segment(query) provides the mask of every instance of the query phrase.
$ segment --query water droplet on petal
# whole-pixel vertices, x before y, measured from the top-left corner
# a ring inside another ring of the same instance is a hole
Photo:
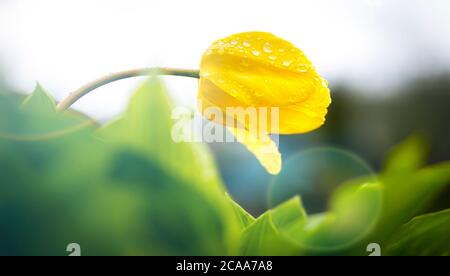
[[[263,51],[267,53],[271,53],[272,51],[272,47],[269,43],[265,43],[263,47]]]
[[[286,61],[283,61],[282,65],[283,63],[283,66],[287,67],[291,65],[292,61],[288,60],[284,60]]]
[[[236,40],[232,40],[230,43],[233,45],[237,45],[238,42]]]
[[[248,47],[252,46],[251,45],[251,43],[250,42],[246,40],[246,41],[243,42],[243,46]]]
[[[253,50],[252,53],[254,56],[260,56],[261,53],[257,50]]]
[[[280,48],[277,50],[281,53],[285,52],[286,50],[284,48]]]
[[[273,55],[269,55],[269,57],[268,58],[273,61],[274,61],[278,58],[277,57]]]

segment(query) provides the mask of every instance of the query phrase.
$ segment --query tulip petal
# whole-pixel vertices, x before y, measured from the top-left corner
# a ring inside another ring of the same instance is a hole
[[[253,153],[260,163],[266,170],[269,173],[275,175],[279,173],[281,169],[282,164],[281,155],[276,144],[267,134],[261,135],[262,134],[257,135],[243,128],[236,128],[228,127],[227,129],[236,137],[237,141],[245,145],[248,150]]]
[[[325,121],[325,117],[328,111],[328,107],[331,103],[331,99],[329,89],[325,86],[318,88],[306,101],[294,104],[295,105],[279,107],[279,134],[296,134],[309,132],[320,127]]]
[[[283,106],[303,101],[309,97],[318,84],[319,76],[310,62],[300,49],[288,42],[269,33],[259,32],[247,32],[230,36],[217,41],[204,54],[200,68],[201,77],[206,78],[236,99],[248,105]]]

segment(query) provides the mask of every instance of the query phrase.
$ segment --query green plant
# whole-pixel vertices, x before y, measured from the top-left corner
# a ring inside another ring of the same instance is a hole
[[[73,111],[58,114],[53,98],[39,86],[24,102],[16,94],[0,91],[0,255],[66,255],[65,246],[74,241],[81,245],[83,255],[338,255],[368,255],[366,248],[368,243],[376,242],[381,245],[383,255],[449,255],[450,210],[416,217],[450,181],[450,162],[424,167],[425,159],[424,142],[416,135],[402,143],[389,154],[384,170],[374,179],[354,179],[333,194],[330,210],[318,216],[307,216],[298,197],[293,198],[254,219],[227,194],[209,152],[204,145],[193,143],[174,143],[170,137],[172,101],[167,95],[163,83],[151,76],[135,93],[122,117],[102,127],[89,118]],[[356,206],[359,210],[357,223],[349,223],[354,216]]]

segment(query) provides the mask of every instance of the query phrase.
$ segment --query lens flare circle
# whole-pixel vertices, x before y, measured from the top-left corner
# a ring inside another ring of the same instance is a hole
[[[374,171],[368,163],[354,153],[342,149],[330,147],[323,147],[305,150],[294,155],[285,162],[284,167],[280,174],[273,178],[269,185],[268,200],[268,206],[272,209],[298,195],[307,214],[306,218],[297,220],[295,226],[277,225],[277,219],[272,219],[275,226],[281,233],[304,248],[315,250],[322,250],[339,249],[350,245],[364,237],[376,222],[381,211],[382,192],[380,184]]]

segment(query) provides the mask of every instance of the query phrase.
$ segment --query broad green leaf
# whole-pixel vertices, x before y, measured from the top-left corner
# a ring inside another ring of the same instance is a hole
[[[400,174],[386,174],[382,178],[384,193],[382,213],[378,224],[373,231],[377,241],[384,240],[388,235],[398,227],[411,219],[416,215],[424,210],[430,203],[450,182],[450,162],[433,165],[410,173]]]
[[[195,190],[207,200],[218,212],[220,220],[226,223],[222,232],[224,242],[230,243],[230,251],[235,250],[235,244],[239,230],[239,219],[235,216],[233,208],[228,199],[212,158],[208,150],[204,145],[197,143],[175,142],[171,136],[174,123],[172,116],[173,104],[162,82],[157,77],[151,77],[140,86],[132,97],[125,113],[121,118],[103,128],[99,134],[102,138],[112,149],[138,152],[149,160],[167,174],[174,177]]]
[[[299,197],[295,197],[290,200],[286,201],[275,208],[266,212],[244,230],[240,245],[240,254],[245,255],[299,255],[301,252],[301,247],[295,243],[293,238],[289,235],[298,230],[297,226],[302,226],[306,215],[304,211]]]
[[[25,141],[42,141],[57,138],[66,134],[87,128],[91,128],[97,125],[95,121],[79,113],[69,111],[62,114],[57,113],[54,99],[38,83],[33,93],[21,102],[22,97],[10,95],[0,97],[0,138]]]
[[[385,245],[387,255],[417,255],[450,256],[450,209],[416,217],[396,231]]]
[[[383,197],[381,213],[377,223],[365,240],[355,247],[353,254],[366,254],[365,245],[371,242],[382,243],[389,238],[391,234],[414,217],[424,211],[432,201],[450,182],[450,162],[445,162],[422,168],[425,158],[426,148],[426,144],[420,136],[413,136],[392,150],[391,155],[387,158],[386,167],[379,177],[383,190]]]
[[[34,139],[14,139],[15,137],[0,137],[0,173],[2,177],[0,184],[0,221],[9,222],[0,226],[0,255],[67,255],[66,248],[68,243],[75,242],[81,245],[83,255],[225,255],[235,252],[233,239],[237,239],[238,223],[233,214],[233,210],[221,188],[220,179],[209,187],[200,167],[193,166],[197,161],[188,159],[186,152],[193,158],[199,158],[190,145],[167,147],[172,160],[158,154],[168,153],[160,147],[165,147],[165,141],[158,140],[171,131],[158,124],[170,119],[164,109],[168,107],[158,99],[149,106],[157,116],[150,119],[143,117],[148,129],[157,129],[159,132],[146,132],[149,136],[142,137],[140,132],[132,128],[124,140],[107,140],[106,136],[98,137],[92,126]],[[8,119],[0,120],[0,129],[6,129],[16,134],[32,125],[35,131],[43,131],[56,122],[68,125],[72,124],[71,113],[55,114],[55,120],[39,111],[31,111],[21,106],[20,102],[0,103],[10,107],[0,110],[1,118],[5,115]],[[182,165],[180,159],[191,173],[177,174],[172,164]],[[160,148],[145,145],[145,137],[155,144]],[[145,102],[137,109],[145,109]],[[111,137],[121,137],[120,132]]]
[[[102,137],[109,142],[124,147],[136,150],[145,154],[154,161],[159,164],[170,174],[177,175],[182,178],[191,181],[201,190],[207,193],[217,194],[219,191],[222,195],[225,190],[219,178],[212,158],[209,152],[205,146],[199,143],[174,142],[171,136],[171,130],[174,123],[172,119],[172,114],[173,104],[162,82],[155,77],[151,77],[136,91],[131,100],[127,110],[123,116],[116,121],[106,126],[101,132]]]
[[[341,188],[335,191],[330,201],[329,211],[324,213],[311,215],[307,216],[303,208],[299,197],[295,197],[281,204],[274,209],[269,211],[272,222],[277,232],[303,250],[300,253],[310,255],[345,254],[346,250],[360,241],[368,235],[377,221],[381,210],[382,198],[382,194],[381,185],[372,178],[354,180],[343,184]]]
[[[266,212],[255,221],[247,228],[243,232],[241,237],[239,251],[239,255],[249,256],[282,255],[282,256],[299,255],[301,251],[300,247],[291,241],[282,234],[278,232],[275,226],[274,226],[270,217],[270,213]]]
[[[385,163],[384,174],[398,174],[412,172],[418,169],[425,164],[426,159],[426,155],[428,151],[428,146],[424,138],[417,134],[411,136],[401,143],[393,148],[390,153],[386,159]]]
[[[296,197],[286,201],[270,211],[270,215],[273,223],[280,232],[286,235],[294,240],[298,239],[297,235],[301,232],[304,226],[305,221],[307,218],[306,212],[303,207],[301,201],[300,197],[296,196]]]
[[[52,113],[56,113],[56,103],[53,97],[45,91],[39,83],[37,83],[35,88],[32,94],[25,99],[22,105],[24,109],[39,113],[39,114]]]
[[[298,242],[303,246],[311,250],[312,254],[324,254],[324,252],[338,252],[362,240],[368,235],[379,218],[382,201],[382,189],[380,184],[376,182],[358,183],[359,181],[353,181],[344,185],[333,194],[330,205],[329,210],[325,213],[310,216],[305,222],[302,232],[297,234]]]
[[[255,220],[255,218],[245,210],[236,202],[228,195],[227,196],[228,198],[232,207],[233,207],[234,213],[238,220],[240,224],[240,229],[243,230],[253,223]]]

